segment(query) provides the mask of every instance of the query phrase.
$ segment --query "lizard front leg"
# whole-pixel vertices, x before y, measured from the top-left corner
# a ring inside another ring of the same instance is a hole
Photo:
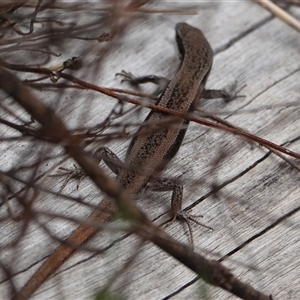
[[[170,82],[170,80],[164,77],[153,75],[138,76],[134,76],[132,73],[122,70],[121,72],[116,74],[116,76],[122,76],[124,79],[123,78],[121,82],[127,82],[134,87],[136,87],[140,85],[141,84],[150,83],[154,84],[158,86],[157,90],[154,93],[154,95],[158,95],[162,93]]]
[[[150,83],[154,84],[158,86],[157,90],[154,93],[154,95],[158,95],[162,93],[170,81],[170,80],[166,78],[161,76],[151,75],[140,76],[136,76],[129,72],[122,70],[121,72],[116,74],[116,76],[121,76],[125,78],[120,82],[127,82],[134,87],[136,87],[142,84]],[[222,98],[225,102],[229,102],[234,99],[246,96],[241,95],[237,95],[244,87],[244,85],[238,89],[238,84],[236,80],[233,83],[222,89],[203,89],[200,98],[208,100],[211,99],[217,99]]]

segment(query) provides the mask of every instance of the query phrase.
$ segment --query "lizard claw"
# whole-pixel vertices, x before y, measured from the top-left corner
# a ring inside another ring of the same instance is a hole
[[[182,210],[177,212],[173,219],[168,222],[165,226],[165,228],[172,224],[176,219],[180,219],[184,221],[187,224],[189,231],[191,243],[192,248],[194,249],[194,243],[193,234],[191,226],[191,221],[197,224],[210,230],[213,230],[213,228],[204,224],[204,223],[198,221],[197,218],[203,217],[203,215],[192,215],[187,211]]]
[[[79,186],[82,180],[84,179],[85,175],[84,171],[82,169],[75,165],[74,164],[72,169],[71,169],[60,167],[59,168],[60,171],[64,171],[65,172],[50,175],[47,177],[58,177],[67,176],[62,185],[62,186],[58,192],[58,194],[62,193],[68,182],[72,179],[78,180],[77,187],[77,191],[79,188]]]
[[[237,88],[238,86],[238,81],[236,80],[231,84],[230,84],[226,87],[223,89],[222,94],[223,97],[222,97],[227,103],[233,100],[233,99],[247,97],[244,95],[238,95],[239,92],[246,87],[246,84],[242,85],[241,87]]]
[[[128,82],[133,85],[137,85],[137,81],[135,76],[132,73],[124,71],[123,69],[120,73],[116,73],[115,76],[121,76],[124,78],[121,81],[121,83],[126,82]]]

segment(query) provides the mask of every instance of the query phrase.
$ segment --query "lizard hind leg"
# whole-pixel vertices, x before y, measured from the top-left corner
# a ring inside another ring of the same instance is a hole
[[[93,155],[97,160],[98,164],[103,160],[105,164],[109,167],[109,169],[117,175],[124,164],[123,163],[114,152],[112,152],[109,148],[105,147],[99,147],[95,152]],[[79,186],[82,181],[85,177],[85,174],[83,170],[78,166],[74,164],[72,168],[67,168],[59,167],[58,171],[59,170],[64,172],[50,175],[47,177],[58,177],[67,176],[63,183],[61,188],[60,189],[57,193],[60,195],[70,180],[73,179],[78,180],[77,187],[79,190]]]
[[[93,155],[98,161],[98,164],[103,160],[106,165],[108,166],[111,171],[117,175],[118,175],[120,171],[124,166],[123,162],[121,161],[115,153],[108,148],[106,147],[99,147],[95,152]]]
[[[171,220],[167,222],[166,227],[173,223],[177,219],[183,220],[188,225],[189,232],[192,248],[194,247],[193,234],[191,226],[191,221],[210,230],[212,230],[212,228],[196,220],[200,217],[204,217],[201,215],[193,215],[189,214],[189,211],[183,210],[182,207],[183,189],[182,185],[177,182],[177,181],[173,179],[159,178],[156,179],[152,179],[149,183],[147,188],[153,191],[172,191],[171,208],[170,210]]]

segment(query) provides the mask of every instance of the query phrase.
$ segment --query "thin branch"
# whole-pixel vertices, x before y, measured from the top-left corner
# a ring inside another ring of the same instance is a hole
[[[134,104],[143,106],[149,108],[153,110],[165,113],[179,117],[184,118],[202,125],[219,129],[233,133],[242,136],[255,142],[267,148],[270,147],[280,152],[298,159],[300,159],[300,154],[262,138],[238,128],[215,123],[195,116],[187,116],[186,114],[153,104],[145,104],[143,101],[135,99],[120,95],[107,88],[97,86],[93,84],[86,82],[67,73],[61,72],[60,74],[61,78],[63,78],[72,82],[75,84],[83,86],[89,89],[97,91],[109,96],[117,99],[123,101]],[[45,74],[51,75],[52,73],[50,69],[44,68],[35,68],[17,65],[9,64],[1,60],[0,61],[0,65],[10,69],[21,71]]]
[[[254,0],[252,1],[256,2],[266,9],[268,10],[274,15],[280,19],[288,25],[297,31],[300,32],[300,22],[290,14],[276,4],[269,0]]]

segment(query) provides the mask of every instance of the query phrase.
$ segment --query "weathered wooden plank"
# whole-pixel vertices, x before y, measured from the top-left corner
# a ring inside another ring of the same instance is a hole
[[[249,240],[253,240],[226,259],[225,263],[235,275],[266,294],[270,293],[277,299],[300,299],[299,276],[300,245],[297,225],[300,215],[296,213],[271,229],[265,230],[286,214],[297,208],[299,191],[298,182],[299,173],[274,155],[266,157],[268,151],[231,134],[192,124],[180,152],[165,173],[184,182],[185,207],[202,200],[193,207],[193,214],[204,214],[203,223],[213,227],[213,232],[197,226],[193,226],[196,250],[210,258],[218,259],[232,252]],[[114,73],[124,69],[140,75],[155,74],[172,77],[178,65],[174,43],[174,25],[181,20],[203,29],[214,49],[218,50],[207,88],[220,88],[237,79],[248,84],[241,93],[247,96],[226,105],[220,100],[204,103],[203,108],[259,136],[280,144],[296,139],[300,128],[298,107],[299,91],[299,35],[277,19],[270,19],[269,14],[252,2],[224,2],[209,5],[194,16],[161,14],[150,16],[144,21],[134,23],[120,46],[106,60],[100,71],[96,69],[89,72],[81,70],[85,80],[98,84],[120,87],[119,80],[114,78]],[[182,288],[196,277],[193,273],[152,245],[146,244],[131,267],[115,282],[114,287],[131,299],[147,298],[152,299],[163,298],[183,288],[173,299],[197,299],[207,293],[207,299],[236,299],[227,293],[198,282]],[[107,281],[134,251],[137,238],[129,237],[113,245],[104,254],[94,256],[90,253],[81,253],[71,258],[36,294],[32,299],[90,298],[96,289],[104,286]],[[115,102],[93,92],[73,92],[69,95],[66,91],[59,103],[63,118],[72,126],[92,126],[103,120]],[[32,225],[19,247],[18,257],[14,257],[14,270],[21,274],[13,276],[17,286],[22,286],[38,266],[40,261],[55,248],[55,244],[36,225]],[[151,193],[144,199],[139,199],[138,204],[152,219],[162,216],[155,222],[160,223],[168,210],[170,193]],[[36,206],[80,218],[89,213],[80,205],[55,199],[44,193]],[[75,183],[69,184],[64,192],[86,197],[86,201],[99,202],[99,194],[92,189],[92,184],[86,179],[77,192]],[[177,222],[166,229],[168,233],[183,242],[189,242],[186,227]],[[94,246],[101,247],[112,244],[120,233],[105,232],[90,243]],[[64,222],[49,221],[50,228],[61,237],[67,236],[72,226]],[[2,239],[3,243],[11,238],[10,234],[16,232],[16,225],[8,223]],[[123,157],[127,140],[114,143],[113,149]],[[214,196],[204,197],[215,186],[232,180]],[[133,113],[124,118],[129,122],[137,122],[144,117]],[[52,188],[58,190],[62,183],[56,179],[48,180]],[[293,142],[289,147],[299,153],[299,142]],[[0,289],[3,296],[7,287],[7,282],[1,282]],[[0,253],[3,260],[10,256],[7,250]],[[90,53],[87,61],[92,61],[94,57]],[[49,93],[49,102],[56,97]],[[66,97],[72,97],[72,106]],[[78,51],[74,45],[71,51]],[[18,155],[14,149],[11,155]]]

